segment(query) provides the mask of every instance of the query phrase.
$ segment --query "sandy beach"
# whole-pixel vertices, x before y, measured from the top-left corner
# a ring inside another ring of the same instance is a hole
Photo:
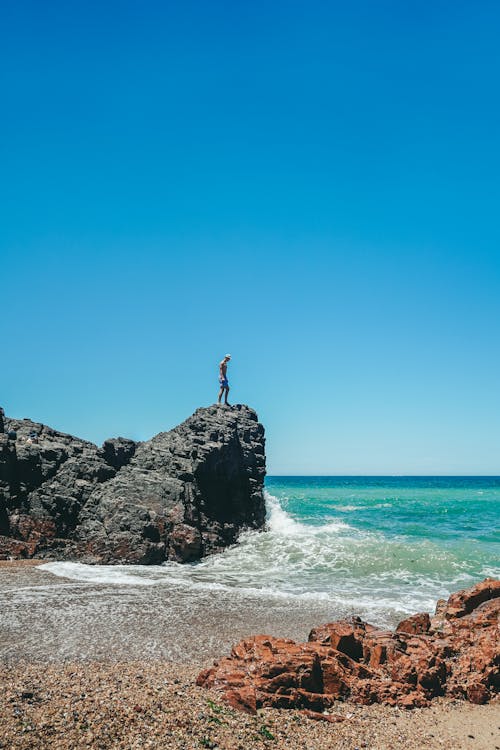
[[[0,745],[1,749],[73,748],[219,748],[223,750],[245,750],[249,748],[285,748],[307,750],[370,748],[374,750],[388,750],[408,748],[469,748],[489,750],[500,748],[500,703],[474,707],[464,702],[436,700],[430,708],[408,711],[377,705],[366,707],[340,701],[331,712],[338,722],[313,721],[301,712],[264,709],[253,717],[233,710],[222,703],[218,694],[196,686],[195,679],[200,669],[211,663],[213,657],[227,653],[224,632],[220,641],[210,619],[200,620],[192,639],[200,638],[205,647],[173,660],[161,655],[162,648],[158,647],[156,655],[146,645],[144,658],[135,658],[143,640],[147,645],[148,622],[135,634],[136,642],[129,658],[124,658],[123,642],[118,633],[116,654],[107,640],[108,652],[83,650],[88,656],[77,659],[56,640],[64,637],[63,631],[49,632],[58,614],[48,619],[46,638],[35,628],[40,650],[21,647],[23,623],[29,629],[35,621],[27,599],[23,607],[17,607],[19,640],[12,642],[13,611],[6,622],[4,609],[0,620],[0,714],[1,718]],[[47,576],[36,570],[36,561],[0,562],[0,577],[3,599],[7,602],[9,589],[14,590],[22,583],[25,588],[31,574],[31,585],[42,585],[36,576]],[[90,602],[80,601],[83,612]],[[50,582],[43,579],[50,592]]]
[[[246,750],[250,748],[274,748],[312,750],[369,748],[373,750],[402,750],[408,748],[428,748],[490,750],[500,747],[500,705],[472,706],[467,704],[438,702],[430,708],[408,712],[382,706],[365,707],[341,702],[332,713],[344,720],[334,723],[310,720],[299,711],[262,710],[254,717],[232,710],[220,702],[220,695],[194,686],[197,669],[158,661],[135,661],[131,662],[82,662],[46,665],[23,663],[4,665],[0,670],[0,713],[1,717],[0,748],[7,750],[103,748],[174,748],[192,750],[204,747],[225,750]]]

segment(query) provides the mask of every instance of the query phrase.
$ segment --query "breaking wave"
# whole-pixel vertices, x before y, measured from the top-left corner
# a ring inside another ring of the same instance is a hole
[[[373,621],[387,622],[387,612],[400,615],[434,607],[437,599],[492,572],[492,565],[482,571],[458,555],[454,549],[423,538],[417,539],[364,529],[332,517],[301,517],[288,511],[285,500],[266,492],[267,524],[264,532],[248,531],[243,533],[237,545],[192,564],[169,562],[159,566],[91,566],[78,563],[56,562],[43,565],[41,569],[69,580],[106,586],[167,586],[195,592],[201,590],[242,597],[266,597],[272,605],[272,600],[304,601],[314,608],[314,601],[331,603],[333,612],[341,616],[353,611]],[[356,506],[352,504],[336,510],[354,514]],[[378,506],[391,507],[387,502]]]

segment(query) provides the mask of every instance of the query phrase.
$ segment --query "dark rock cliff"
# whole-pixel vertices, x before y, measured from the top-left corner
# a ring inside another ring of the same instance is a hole
[[[214,406],[199,409],[181,425],[142,443],[120,438],[108,440],[100,447],[29,420],[9,419],[0,409],[0,559],[11,557],[39,557],[73,559],[94,563],[159,563],[165,560],[192,561],[234,543],[243,528],[262,528],[265,517],[263,485],[265,473],[264,430],[253,410],[243,404],[228,408]]]

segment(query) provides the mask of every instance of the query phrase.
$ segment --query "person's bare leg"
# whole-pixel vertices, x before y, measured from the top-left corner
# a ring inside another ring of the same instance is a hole
[[[231,406],[230,405],[227,400],[228,398],[228,394],[230,389],[231,388],[227,387],[225,389],[225,405]]]
[[[222,388],[221,386],[218,396],[218,404],[221,404],[221,400],[224,390],[223,386]]]

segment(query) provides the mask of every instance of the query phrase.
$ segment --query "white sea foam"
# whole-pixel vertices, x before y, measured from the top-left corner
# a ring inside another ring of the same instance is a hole
[[[267,491],[265,493],[267,516],[267,522],[269,530],[280,536],[286,537],[291,536],[303,535],[307,536],[320,534],[325,532],[333,532],[337,530],[352,528],[347,524],[340,521],[333,521],[326,524],[315,526],[299,522],[283,509],[278,499]]]
[[[147,576],[141,575],[141,573],[150,569],[142,566],[98,566],[69,562],[53,562],[44,564],[40,568],[40,569],[68,579],[90,583],[98,583],[128,585],[155,585],[159,581]]]
[[[241,535],[239,543],[221,553],[207,557],[194,564],[165,563],[161,566],[90,566],[77,563],[49,563],[38,569],[75,581],[112,586],[167,586],[200,593],[204,591],[227,596],[268,598],[277,601],[304,602],[312,606],[315,602],[330,603],[333,612],[353,611],[382,623],[387,612],[402,614],[433,607],[436,600],[458,587],[469,585],[475,579],[465,561],[456,557],[451,550],[422,539],[411,542],[406,538],[387,538],[381,533],[364,531],[336,519],[319,524],[305,523],[292,516],[274,496],[266,492],[267,532],[246,531]]]

